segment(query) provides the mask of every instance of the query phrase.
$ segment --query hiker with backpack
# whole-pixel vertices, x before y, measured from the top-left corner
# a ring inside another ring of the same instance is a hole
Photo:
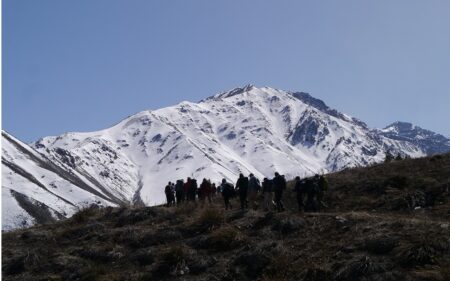
[[[239,197],[241,205],[241,210],[243,210],[246,208],[248,208],[248,203],[247,198],[249,181],[247,177],[243,177],[245,176],[241,173],[236,183],[236,190],[239,195]]]
[[[227,182],[226,179],[222,179],[222,182],[219,188],[221,190],[222,196],[224,200],[225,205],[225,209],[228,210],[228,208],[232,209],[232,206],[230,200],[233,196],[234,198],[235,190],[232,184]]]
[[[282,197],[283,193],[286,188],[286,182],[285,177],[281,175],[277,172],[275,172],[275,176],[272,181],[273,183],[273,189],[275,194],[275,198],[276,208],[278,212],[281,212],[285,210],[284,205],[282,201]]]
[[[263,182],[262,183],[262,208],[266,211],[270,210],[270,207],[272,203],[272,180],[271,182],[268,178],[264,178]]]
[[[260,181],[252,173],[249,175],[248,190],[248,199],[251,205],[251,208],[256,209],[257,207],[257,200],[258,194],[261,189]]]
[[[195,202],[196,202],[196,196],[198,192],[198,187],[197,180],[195,179],[191,179],[191,184],[188,191],[189,195],[190,201]]]

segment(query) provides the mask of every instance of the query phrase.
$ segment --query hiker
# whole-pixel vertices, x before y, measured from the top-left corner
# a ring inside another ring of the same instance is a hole
[[[318,178],[314,177],[314,178],[310,177],[305,180],[304,191],[306,193],[307,197],[305,205],[305,212],[310,212],[317,211],[318,207],[317,206],[316,197],[318,189]]]
[[[198,191],[198,187],[196,179],[191,179],[191,183],[189,187],[188,194],[189,192],[189,200],[193,202],[197,201],[196,200],[196,196]]]
[[[203,208],[205,200],[207,197],[209,202],[211,205],[211,183],[207,180],[204,178],[202,182],[198,191],[199,197],[200,202],[201,200],[201,205]]]
[[[175,187],[176,201],[178,206],[181,202],[185,201],[184,200],[184,196],[185,198],[184,191],[184,182],[181,178],[180,180],[177,180]]]
[[[171,206],[171,205],[173,201],[173,200],[172,183],[170,182],[169,181],[165,188],[165,192],[167,203],[167,207]]]
[[[262,208],[266,211],[268,211],[272,202],[272,180],[271,182],[268,178],[264,178],[262,184],[262,199],[263,197]]]
[[[304,181],[301,181],[299,176],[298,175],[295,179],[295,182],[294,191],[296,194],[297,201],[298,205],[298,208],[300,212],[304,211],[304,200],[303,196],[304,192]]]
[[[227,182],[226,179],[222,179],[222,183],[219,188],[220,188],[225,205],[225,209],[228,210],[228,208],[232,209],[232,206],[230,200],[233,196],[234,198],[234,188],[232,184]]]
[[[326,208],[327,206],[324,202],[323,200],[325,192],[328,190],[328,182],[324,175],[320,175],[318,178],[318,191],[317,195],[318,207],[321,208]]]
[[[217,192],[217,188],[215,183],[212,183],[211,186],[211,196],[214,197],[216,196]]]
[[[241,173],[236,183],[236,191],[238,192],[240,200],[241,206],[241,210],[243,210],[248,207],[247,195],[248,191],[248,185],[249,181],[247,177],[243,177],[245,176]]]
[[[257,208],[257,199],[258,193],[261,189],[260,181],[252,173],[249,175],[248,190],[248,198],[250,202],[252,208],[255,209]]]
[[[192,178],[188,177],[186,183],[185,182],[183,188],[185,201],[189,201],[190,200],[189,196],[189,192],[188,194],[190,187],[191,183],[191,179]]]
[[[275,176],[272,181],[273,183],[273,189],[275,194],[275,198],[276,206],[278,212],[281,212],[285,210],[284,205],[282,201],[282,196],[283,192],[286,188],[286,181],[284,177],[277,172],[275,172]]]

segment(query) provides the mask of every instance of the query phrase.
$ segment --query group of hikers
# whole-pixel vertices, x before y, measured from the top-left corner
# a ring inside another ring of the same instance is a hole
[[[203,179],[202,183],[198,186],[196,179],[192,179],[188,177],[186,182],[181,179],[176,181],[176,183],[169,182],[166,186],[165,191],[167,202],[167,206],[172,206],[181,204],[183,202],[188,201],[195,202],[197,196],[203,206],[206,199],[211,203],[212,197],[216,195],[217,191],[216,185],[209,180]]]
[[[270,210],[273,206],[277,211],[281,212],[285,210],[283,199],[283,194],[287,187],[285,176],[275,172],[273,179],[264,178],[262,182],[252,174],[247,177],[241,173],[235,185],[222,178],[221,183],[217,186],[209,180],[204,178],[199,187],[196,180],[188,177],[186,182],[177,179],[176,183],[169,182],[165,188],[165,192],[167,201],[167,206],[172,206],[179,205],[186,201],[196,202],[197,197],[203,207],[206,200],[211,203],[213,197],[220,193],[223,198],[226,210],[232,209],[231,199],[238,197],[240,202],[240,207],[242,210],[250,208],[257,209],[259,206],[266,211]],[[322,175],[315,174],[315,176],[302,179],[297,176],[294,182],[295,183],[293,191],[295,192],[299,211],[307,211],[305,212],[317,211],[326,206],[323,200],[325,191],[328,190],[328,183],[326,178]]]

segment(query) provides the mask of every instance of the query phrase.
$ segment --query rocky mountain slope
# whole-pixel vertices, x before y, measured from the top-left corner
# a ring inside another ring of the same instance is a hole
[[[404,122],[396,122],[392,124],[381,130],[378,130],[379,134],[395,140],[407,141],[416,145],[423,151],[428,155],[435,154],[444,153],[450,151],[450,143],[449,139],[441,135],[428,130],[423,129],[410,123]]]
[[[163,188],[167,182],[186,177],[209,178],[216,182],[223,178],[234,181],[240,172],[247,174],[252,172],[259,177],[272,176],[275,170],[291,178],[296,175],[304,176],[316,173],[325,173],[384,161],[386,151],[414,157],[423,156],[430,153],[450,150],[450,140],[438,135],[419,132],[414,136],[409,131],[392,129],[374,130],[361,121],[330,108],[322,101],[314,98],[306,93],[284,91],[266,87],[260,88],[249,85],[212,96],[197,103],[183,102],[177,105],[152,111],[144,111],[129,117],[110,128],[101,131],[82,133],[67,133],[60,136],[46,137],[31,144],[31,148],[54,165],[82,178],[85,183],[104,195],[103,200],[117,204],[143,203],[149,206],[164,202]]]
[[[329,189],[324,200],[329,207],[317,213],[298,213],[291,182],[284,196],[287,211],[279,213],[256,210],[241,211],[235,209],[224,211],[222,199],[217,197],[212,205],[188,204],[177,207],[113,208],[90,208],[82,210],[69,219],[3,234],[2,262],[3,280],[231,280],[374,281],[450,281],[450,154],[417,159],[409,159],[363,168],[355,168],[328,175]],[[236,209],[239,202],[233,198],[232,203]]]

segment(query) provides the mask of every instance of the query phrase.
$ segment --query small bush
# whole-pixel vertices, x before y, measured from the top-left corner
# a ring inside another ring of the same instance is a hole
[[[405,247],[401,249],[397,256],[397,259],[400,265],[404,267],[413,267],[421,265],[431,264],[435,264],[435,260],[436,250],[432,246],[426,243],[418,245],[413,245]]]
[[[99,207],[96,205],[91,205],[91,206],[80,209],[79,211],[72,216],[70,221],[75,224],[79,224],[84,223],[90,219],[88,218],[90,218],[97,214],[98,212]]]
[[[142,246],[141,243],[141,239],[142,235],[139,231],[132,227],[125,227],[113,235],[113,239],[116,243],[120,243],[123,244],[128,245],[133,248],[138,248]]]
[[[292,265],[293,257],[287,251],[283,250],[283,251],[278,253],[272,257],[268,265],[264,270],[264,276],[269,277],[273,280],[286,280],[286,279],[290,274],[291,276],[293,266]]]
[[[218,209],[214,208],[209,208],[204,210],[203,210],[197,222],[200,226],[205,227],[209,229],[211,229],[222,224],[224,222],[224,218],[223,215]]]
[[[211,249],[221,251],[230,250],[235,248],[242,244],[244,240],[242,235],[235,229],[231,227],[224,227],[226,228],[221,228],[213,232],[206,242],[206,246]]]
[[[170,264],[176,264],[182,262],[186,257],[186,250],[181,246],[174,246],[167,249],[167,250],[162,256],[162,261],[167,263]]]
[[[187,253],[186,249],[181,246],[172,246],[162,253],[159,263],[156,266],[153,271],[154,277],[158,276],[173,275],[183,275],[189,272],[189,270],[186,266],[186,261],[188,257],[188,253]]]

